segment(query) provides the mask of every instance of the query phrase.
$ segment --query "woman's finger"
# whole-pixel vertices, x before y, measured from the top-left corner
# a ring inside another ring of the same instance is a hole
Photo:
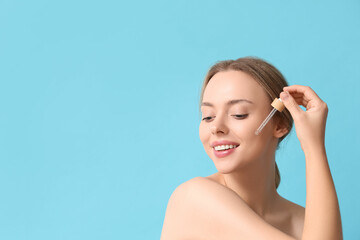
[[[307,106],[309,102],[310,101],[308,101],[302,97],[294,97],[294,95],[292,95],[294,99],[298,104],[299,105],[303,105],[301,106],[307,107]]]
[[[309,87],[308,86],[296,85],[290,85],[292,86],[287,86],[283,88],[284,91],[288,91],[291,94],[299,94],[299,93],[304,95],[304,97],[307,101],[314,100],[321,100],[319,96]]]
[[[291,92],[290,92],[293,97],[296,98],[302,98],[306,101],[310,101],[311,100],[307,98],[303,93]]]
[[[280,95],[280,97],[283,102],[285,106],[289,111],[293,118],[294,118],[300,114],[302,112],[303,112],[299,105],[291,95],[289,92],[281,92]]]
[[[290,93],[295,100],[300,104],[298,105],[303,105],[305,107],[307,104],[311,99],[309,99],[303,94],[305,93],[294,92],[290,92]]]

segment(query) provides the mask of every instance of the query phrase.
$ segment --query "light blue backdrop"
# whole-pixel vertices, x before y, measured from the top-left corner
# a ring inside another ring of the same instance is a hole
[[[217,61],[247,56],[257,56],[267,60],[279,68],[291,84],[310,85],[329,106],[326,142],[329,160],[340,203],[345,239],[360,239],[359,173],[360,163],[359,144],[360,32],[360,1],[222,1],[218,0],[186,1],[12,1],[0,0],[0,239],[14,240],[25,239],[159,239],[168,200],[176,186],[196,176],[207,176],[217,171],[204,150],[198,135],[199,118],[198,105],[201,83],[209,67]],[[294,131],[279,150],[277,159],[282,179],[279,189],[281,195],[301,205],[305,206],[305,161]]]

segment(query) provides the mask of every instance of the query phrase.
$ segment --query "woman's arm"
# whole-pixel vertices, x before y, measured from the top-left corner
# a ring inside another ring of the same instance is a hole
[[[336,240],[343,239],[340,211],[337,197],[335,189],[327,159],[325,148],[325,127],[328,110],[327,106],[310,87],[294,85],[293,86],[285,87],[280,96],[286,107],[290,112],[294,120],[296,131],[298,137],[305,155],[306,167],[306,202],[304,226],[302,240],[313,239],[319,239]],[[302,110],[299,105],[305,106],[306,111]]]

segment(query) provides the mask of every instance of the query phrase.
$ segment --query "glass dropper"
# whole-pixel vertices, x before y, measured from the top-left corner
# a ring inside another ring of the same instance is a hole
[[[265,119],[259,127],[255,132],[255,135],[259,135],[262,130],[273,116],[276,112],[277,111],[282,112],[285,107],[281,99],[279,98],[275,98],[273,102],[272,101],[271,106],[273,106],[273,108],[272,110]]]

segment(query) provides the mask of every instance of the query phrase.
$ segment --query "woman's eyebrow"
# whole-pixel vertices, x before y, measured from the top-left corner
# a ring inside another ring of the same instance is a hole
[[[242,102],[253,104],[253,102],[249,100],[245,99],[233,99],[235,100],[231,100],[226,103],[226,105],[233,105],[237,103],[244,103]],[[207,102],[202,102],[201,106],[206,106],[213,107],[215,106],[211,103]]]

